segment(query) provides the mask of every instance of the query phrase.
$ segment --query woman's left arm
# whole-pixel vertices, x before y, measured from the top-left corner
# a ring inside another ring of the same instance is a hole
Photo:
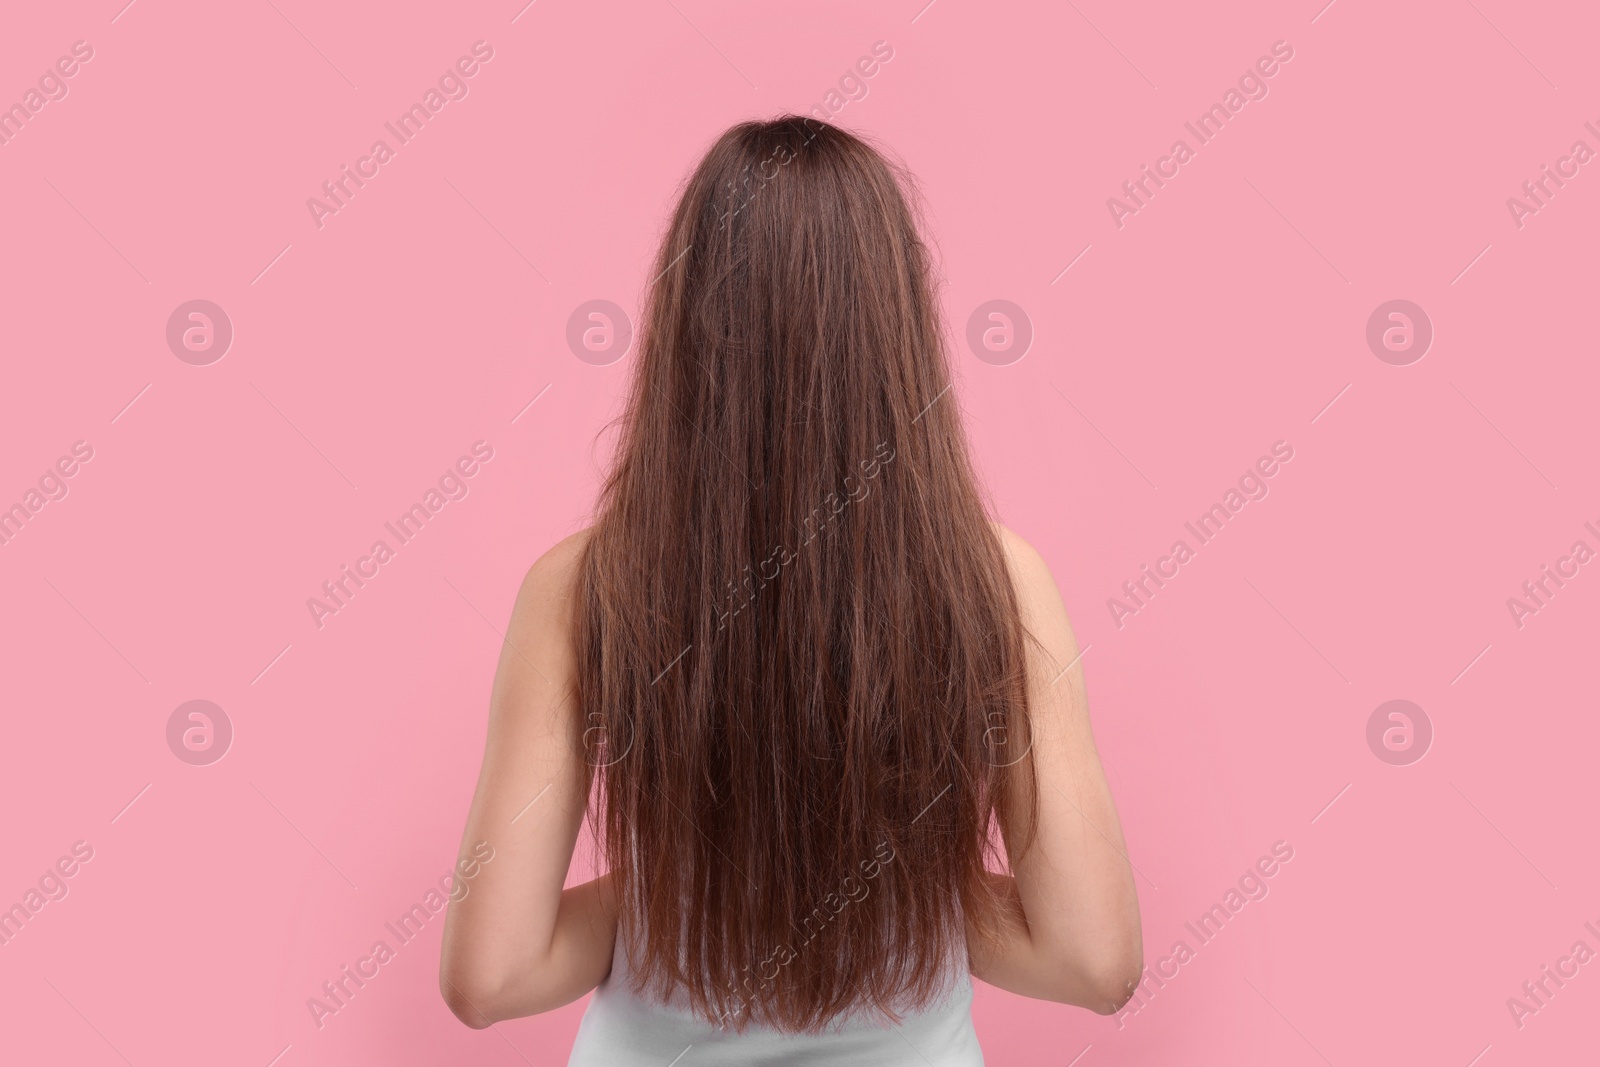
[[[544,1012],[573,1001],[599,984],[610,971],[617,914],[609,876],[563,890],[587,800],[581,713],[574,703],[576,664],[573,642],[578,568],[586,534],[579,533],[554,546],[533,565],[521,586],[505,637],[492,692],[485,755],[462,840],[456,875],[462,895],[448,906],[441,951],[440,988],[448,1007],[467,1025],[480,1029],[500,1020]],[[481,863],[481,841],[493,849],[492,860]]]

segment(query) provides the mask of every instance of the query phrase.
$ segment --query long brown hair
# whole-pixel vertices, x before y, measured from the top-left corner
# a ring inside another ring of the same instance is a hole
[[[993,821],[1019,810],[1027,827],[1035,804],[1024,686],[1024,633],[1001,547],[973,472],[955,399],[930,255],[909,202],[910,176],[857,136],[808,118],[737,124],[717,140],[689,179],[670,221],[645,299],[633,385],[583,561],[577,644],[585,749],[595,791],[594,825],[620,901],[620,930],[638,990],[685,991],[695,1013],[740,1030],[754,1021],[790,1032],[815,1030],[857,1007],[890,1018],[939,995],[953,962],[967,964],[965,920],[995,930],[1000,905],[984,869],[1000,862]]]

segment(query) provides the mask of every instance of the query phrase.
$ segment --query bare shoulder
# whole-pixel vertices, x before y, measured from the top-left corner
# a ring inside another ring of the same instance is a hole
[[[1059,593],[1053,576],[1048,565],[1040,553],[1024,538],[999,522],[992,522],[1006,558],[1013,583],[1025,608],[1037,608],[1043,603],[1059,599]]]
[[[1006,557],[1024,626],[1061,663],[1076,662],[1077,645],[1059,588],[1048,564],[1040,553],[1026,539],[996,521],[994,527]]]
[[[583,557],[593,528],[584,528],[559,541],[536,559],[525,575],[518,598],[518,610],[522,610],[525,601],[569,600],[575,591]]]
[[[568,674],[575,659],[573,640],[583,557],[590,535],[590,529],[586,528],[563,539],[544,552],[528,569],[517,594],[507,637],[513,649],[521,654],[513,658],[535,666],[539,674],[547,680],[554,680],[557,674]]]

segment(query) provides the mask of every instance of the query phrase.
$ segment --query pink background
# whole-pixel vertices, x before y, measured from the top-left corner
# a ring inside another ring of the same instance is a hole
[[[584,521],[630,362],[593,367],[567,349],[566,319],[581,302],[608,298],[633,312],[675,186],[717,132],[739,119],[812,108],[879,39],[895,52],[835,121],[880,137],[920,176],[937,230],[953,337],[985,300],[1015,301],[1036,333],[1020,362],[991,366],[957,343],[958,395],[1002,517],[1050,560],[1078,629],[1099,736],[1139,874],[1149,964],[1183,938],[1196,953],[1136,1014],[1115,1020],[980,988],[976,1023],[991,1064],[1549,1064],[1593,1056],[1600,964],[1591,962],[1520,1028],[1505,1003],[1600,923],[1592,666],[1600,567],[1588,565],[1519,629],[1505,602],[1600,522],[1594,451],[1594,251],[1600,179],[1592,162],[1519,229],[1505,201],[1600,123],[1594,12],[1579,4],[1249,2],[1227,5],[823,3],[770,9],[706,0],[592,6],[551,0],[391,6],[102,0],[17,7],[0,37],[0,104],[19,99],[79,39],[95,54],[0,152],[4,203],[0,507],[16,502],[80,439],[95,454],[0,552],[5,664],[0,905],[20,900],[77,840],[95,854],[0,952],[0,1059],[81,1064],[562,1064],[583,1005],[473,1033],[451,1018],[436,992],[439,917],[319,1030],[305,1005],[450,865],[476,772],[499,631],[529,562]],[[319,630],[305,604],[480,439],[495,450],[469,488]],[[1106,603],[1279,439],[1295,458],[1135,616],[1117,626]],[[1116,227],[1105,202],[1169,145],[1279,39],[1295,56],[1138,214]],[[479,39],[495,56],[337,215],[314,225],[306,204]],[[1436,330],[1426,357],[1405,367],[1379,361],[1364,340],[1368,315],[1392,298],[1417,302]],[[217,302],[236,332],[226,357],[205,367],[179,361],[164,340],[168,315],[192,298]],[[1365,739],[1372,709],[1396,697],[1417,702],[1435,729],[1427,758],[1403,767],[1379,761]],[[222,706],[236,731],[224,760],[194,767],[167,748],[167,718],[193,698]],[[1209,945],[1185,931],[1280,839],[1295,855]]]

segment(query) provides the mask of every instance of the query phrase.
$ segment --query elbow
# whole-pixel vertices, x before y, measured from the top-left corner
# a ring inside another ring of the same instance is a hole
[[[481,1007],[478,998],[446,982],[441,982],[441,991],[446,1005],[454,1016],[463,1024],[473,1029],[485,1029],[497,1021]]]
[[[1107,1016],[1115,1015],[1123,1009],[1134,994],[1140,981],[1140,974],[1136,971],[1120,971],[1114,976],[1097,982],[1093,985],[1089,1003],[1084,1005],[1099,1014]]]
[[[1087,994],[1082,1005],[1099,1014],[1109,1016],[1121,1011],[1136,992],[1143,976],[1143,963],[1142,946],[1134,945],[1128,950],[1096,963],[1084,976],[1083,984]]]
[[[450,970],[440,967],[440,991],[446,1005],[458,1020],[472,1029],[485,1029],[501,1018],[495,1011],[501,997],[497,985],[472,977],[458,969]]]
[[[559,985],[537,980],[527,973],[491,968],[440,966],[440,991],[447,1007],[463,1024],[474,1029],[485,1029],[498,1022],[540,1014],[556,1009],[575,999],[573,995],[563,995]]]

